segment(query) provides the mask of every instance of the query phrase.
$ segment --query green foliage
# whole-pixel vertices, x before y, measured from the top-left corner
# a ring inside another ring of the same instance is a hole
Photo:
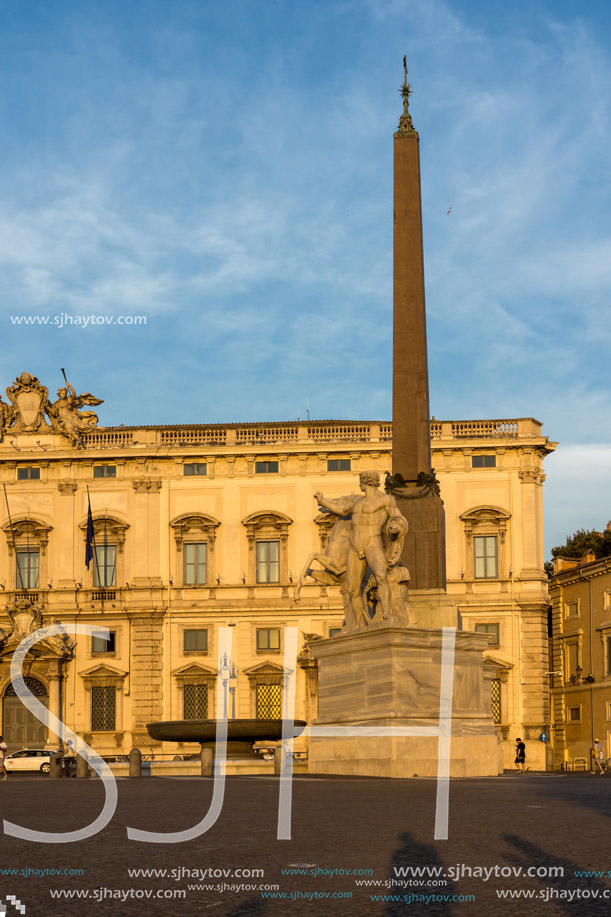
[[[584,554],[589,551],[593,553],[597,559],[604,557],[611,556],[611,531],[607,530],[602,533],[595,530],[588,530],[580,529],[572,535],[568,537],[564,545],[553,547],[551,553],[553,557],[564,557],[578,559]]]

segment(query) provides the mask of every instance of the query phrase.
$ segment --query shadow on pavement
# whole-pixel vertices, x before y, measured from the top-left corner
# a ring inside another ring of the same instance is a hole
[[[401,897],[401,901],[387,901],[384,913],[385,917],[404,917],[408,913],[416,914],[423,913],[437,917],[450,917],[454,912],[451,901],[435,901],[427,904],[419,899],[403,900],[403,896],[437,894],[441,896],[452,896],[457,893],[455,884],[449,878],[446,885],[434,887],[423,885],[395,885],[391,887],[378,889],[380,894]],[[440,867],[440,875],[444,872],[443,863],[435,847],[419,843],[411,834],[405,832],[400,835],[401,847],[393,854],[390,865],[389,880],[418,880],[426,882],[428,872],[423,869],[423,875],[419,877],[414,873],[420,867]],[[395,871],[410,867],[410,873],[403,876],[397,875]]]

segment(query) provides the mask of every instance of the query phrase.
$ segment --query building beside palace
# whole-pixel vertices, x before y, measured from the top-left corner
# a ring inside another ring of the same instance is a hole
[[[25,634],[50,623],[103,625],[110,630],[111,641],[89,637],[52,637],[36,646],[23,667],[31,690],[55,715],[103,756],[126,754],[135,745],[147,753],[176,753],[193,750],[152,742],[145,728],[152,721],[215,716],[218,627],[234,627],[232,658],[236,671],[231,685],[236,717],[278,717],[281,710],[284,626],[297,626],[300,630],[296,717],[313,720],[317,707],[316,666],[306,646],[312,635],[330,636],[343,624],[340,590],[307,581],[296,604],[293,593],[308,555],[324,550],[335,517],[320,513],[313,495],[318,490],[332,497],[356,491],[361,470],[391,471],[391,423],[341,420],[180,426],[95,427],[95,415],[81,409],[98,401],[65,388],[54,404],[38,380],[24,372],[8,391],[13,406],[1,403],[4,437],[0,445],[0,473],[8,500],[3,500],[0,546],[0,690],[3,706],[3,733],[10,748],[57,743],[15,697],[8,670],[13,651]],[[532,766],[545,767],[545,750],[537,736],[550,726],[547,621],[549,595],[543,566],[542,461],[555,448],[532,417],[506,420],[431,421],[433,458],[445,506],[447,538],[447,592],[460,610],[463,628],[489,634],[488,664],[493,670],[492,706],[504,750],[505,766],[512,766],[515,735],[524,736]],[[93,561],[85,567],[88,497],[91,503],[95,541]]]
[[[604,758],[611,758],[611,556],[596,560],[594,553],[587,553],[581,559],[554,558],[554,574],[550,583],[552,606],[552,640],[551,691],[553,707],[553,731],[556,768],[591,768],[591,751],[595,738],[602,742]]]

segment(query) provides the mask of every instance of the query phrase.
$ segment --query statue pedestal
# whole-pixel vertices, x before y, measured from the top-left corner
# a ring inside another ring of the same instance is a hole
[[[373,625],[362,631],[344,634],[309,644],[319,667],[319,716],[314,726],[435,727],[439,725],[442,629]],[[482,656],[487,646],[487,636],[459,630],[456,634],[454,663],[450,776],[489,776],[502,772],[500,746],[491,713],[490,673],[485,672]],[[309,773],[388,777],[437,776],[439,740],[436,736],[418,737],[317,737],[310,738]]]

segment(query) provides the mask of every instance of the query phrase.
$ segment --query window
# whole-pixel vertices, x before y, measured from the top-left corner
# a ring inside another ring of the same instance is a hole
[[[327,459],[327,471],[351,471],[351,459]]]
[[[565,603],[565,616],[568,620],[568,618],[578,618],[580,614],[579,606],[579,602],[580,601],[576,600],[572,602]]]
[[[208,686],[204,684],[187,684],[184,686],[183,701],[183,715],[185,720],[208,719]]]
[[[493,720],[495,724],[499,724],[502,722],[501,713],[501,680],[497,678],[492,680],[491,685],[491,692],[492,708]]]
[[[499,623],[496,624],[475,624],[475,632],[488,634],[488,641],[489,645],[499,646]]]
[[[184,543],[184,585],[189,586],[200,586],[207,584],[207,543]]]
[[[572,706],[567,708],[567,719],[569,724],[581,723],[581,704],[576,706]]]
[[[262,584],[279,582],[279,541],[258,541],[256,544],[256,582]]]
[[[484,579],[497,577],[497,573],[498,541],[497,536],[475,536],[473,540],[474,544],[474,554],[475,578]]]
[[[330,627],[329,630],[329,637],[332,637],[339,633],[341,633],[342,629],[341,627]]]
[[[611,636],[605,636],[605,675],[611,675]]]
[[[188,476],[207,475],[207,463],[184,463],[183,466],[183,475]]]
[[[114,587],[116,584],[116,545],[103,544],[94,546],[93,571],[93,584],[94,588],[103,588]]]
[[[491,467],[496,467],[496,455],[472,455],[472,468]]]
[[[93,468],[93,478],[105,478],[116,477],[116,465],[95,465]]]
[[[40,480],[40,467],[19,467],[17,470],[17,480]]]
[[[114,653],[116,649],[116,632],[110,631],[108,640],[100,636],[92,636],[91,641],[91,650],[92,654],[105,653]]]
[[[206,629],[189,629],[183,631],[183,652],[193,652],[206,653],[208,649],[208,633]]]
[[[280,629],[273,628],[275,629],[257,629],[257,650],[280,650]]]
[[[278,473],[279,468],[277,460],[272,460],[268,461],[255,461],[255,473],[259,474],[270,473]]]
[[[565,681],[576,680],[576,675],[579,664],[579,644],[576,639],[565,643],[564,650],[565,674]]]
[[[38,588],[39,582],[39,550],[17,550],[17,566],[16,577],[17,589],[34,589]]]
[[[603,606],[604,610],[611,610],[611,591],[605,591],[603,599]]]
[[[256,717],[262,719],[280,719],[282,714],[282,686],[278,684],[261,684],[256,686]]]
[[[92,731],[111,731],[115,729],[116,697],[116,690],[115,686],[93,686],[91,690],[92,702]]]

